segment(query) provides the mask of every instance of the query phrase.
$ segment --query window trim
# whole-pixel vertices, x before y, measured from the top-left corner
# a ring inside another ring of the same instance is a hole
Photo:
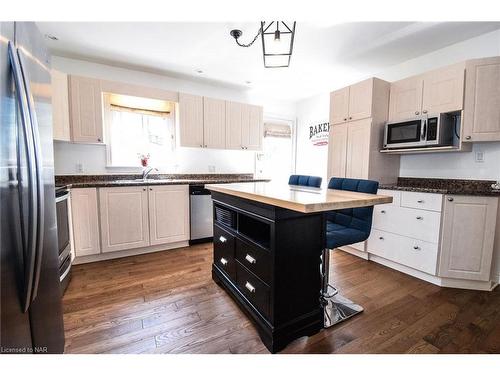
[[[139,166],[116,165],[112,164],[111,149],[111,136],[110,132],[111,124],[111,113],[110,94],[112,93],[103,92],[103,112],[104,134],[104,141],[106,148],[106,169],[117,169],[122,170],[127,169],[137,171],[141,171],[143,168]],[[175,152],[177,139],[177,124],[176,109],[177,105],[173,101],[172,110],[170,114],[173,122],[171,132],[174,138],[173,147],[173,152]]]

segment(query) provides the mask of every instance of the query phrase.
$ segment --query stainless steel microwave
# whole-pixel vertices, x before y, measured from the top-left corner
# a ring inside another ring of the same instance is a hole
[[[441,113],[442,114],[425,116],[402,121],[388,122],[385,126],[383,149],[424,147],[435,146],[444,146],[453,145],[454,131],[457,119],[455,114]]]

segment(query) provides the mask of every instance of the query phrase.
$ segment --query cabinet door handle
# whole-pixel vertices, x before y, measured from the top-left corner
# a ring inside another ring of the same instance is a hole
[[[384,237],[380,236],[379,239],[380,240],[384,240]]]
[[[384,214],[387,212],[385,210],[381,210],[380,213]]]
[[[245,288],[251,292],[252,293],[256,292],[255,291],[255,287],[252,284],[247,281],[245,284]]]
[[[254,264],[256,263],[256,259],[251,256],[252,255],[246,254],[245,259],[245,261],[246,259],[249,263]]]
[[[344,118],[344,121],[347,121],[347,118]]]
[[[420,250],[421,248],[418,246],[416,245],[412,247],[414,248],[412,249],[416,250]]]
[[[146,188],[143,188],[143,191],[146,191]]]
[[[352,117],[349,117],[349,120],[352,120]]]
[[[448,197],[447,200],[451,202],[455,201],[454,200],[454,198],[452,197]]]
[[[415,115],[419,115],[420,112],[419,111],[415,111]]]
[[[417,200],[417,203],[424,203],[424,200]]]
[[[419,220],[423,220],[423,217],[421,216],[417,216],[416,219]]]
[[[224,236],[220,236],[219,239],[219,240],[221,243],[225,243],[227,240]]]
[[[97,138],[97,142],[102,142],[100,138]]]
[[[220,261],[223,266],[227,265],[228,262],[227,259],[226,260],[223,256],[220,260]]]
[[[423,114],[427,114],[429,112],[427,110],[423,110],[422,112]]]
[[[469,140],[471,139],[471,136],[469,135],[465,137],[468,141]]]

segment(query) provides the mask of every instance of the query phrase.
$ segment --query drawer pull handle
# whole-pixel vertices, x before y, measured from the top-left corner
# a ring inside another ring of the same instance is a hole
[[[245,288],[251,292],[252,293],[256,292],[255,291],[255,287],[247,281],[245,284]]]
[[[420,247],[415,245],[414,247],[413,245],[413,249],[416,250],[420,250],[421,248]]]
[[[423,217],[421,216],[417,216],[416,219],[419,220],[423,220]]]
[[[256,259],[251,256],[252,255],[246,254],[245,259],[247,261],[252,264],[255,264],[256,263]]]
[[[417,200],[417,203],[424,203],[424,200]]]
[[[379,211],[383,214],[385,214],[387,212],[384,210]]]
[[[380,240],[384,240],[384,237],[380,236],[379,239]]]
[[[225,243],[227,240],[224,236],[220,236],[219,239],[219,240],[221,243]]]
[[[452,197],[448,197],[447,200],[451,202],[455,201],[454,200],[454,198]]]
[[[227,265],[228,261],[224,258],[222,257],[220,260],[220,261],[223,266]]]

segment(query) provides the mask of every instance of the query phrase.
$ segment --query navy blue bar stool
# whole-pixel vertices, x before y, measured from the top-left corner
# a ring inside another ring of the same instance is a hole
[[[322,178],[317,176],[297,175],[291,175],[289,179],[289,185],[307,186],[311,187],[315,187],[319,188],[320,187],[322,182]]]
[[[344,297],[339,294],[337,289],[329,284],[329,251],[339,247],[349,245],[366,240],[370,235],[372,224],[373,206],[331,211],[326,214],[326,247],[323,252],[322,261],[322,286],[321,301],[324,308],[325,324],[325,328],[345,320],[362,311],[363,308]],[[328,188],[332,189],[373,194],[377,193],[379,183],[376,181],[359,179],[343,178],[338,178],[334,177],[329,181]]]

